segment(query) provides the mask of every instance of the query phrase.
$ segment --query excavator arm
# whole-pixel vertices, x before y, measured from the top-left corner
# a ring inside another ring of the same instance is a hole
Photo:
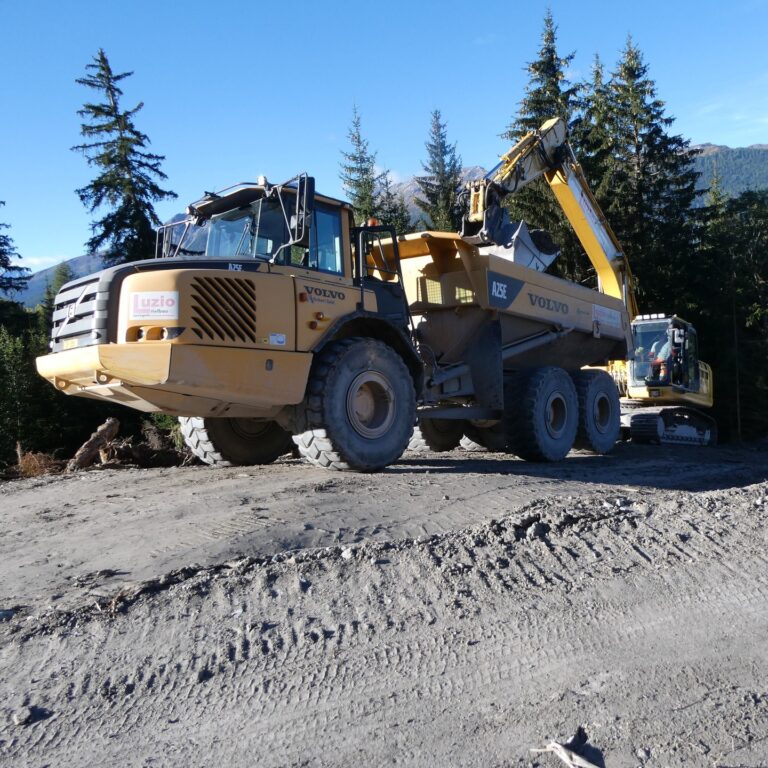
[[[506,195],[515,193],[543,176],[548,184],[597,273],[600,291],[624,301],[631,319],[638,314],[631,270],[618,242],[588,184],[567,140],[565,122],[560,118],[552,118],[535,131],[530,132],[501,157],[500,162],[482,179],[467,184],[469,202],[462,229],[463,239],[478,245],[496,244],[503,246],[509,227],[501,201]]]

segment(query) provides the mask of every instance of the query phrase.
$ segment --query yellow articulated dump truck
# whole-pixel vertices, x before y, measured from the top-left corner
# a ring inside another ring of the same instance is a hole
[[[580,369],[627,357],[633,352],[630,320],[623,300],[551,276],[528,266],[531,259],[549,259],[548,249],[520,225],[515,246],[495,253],[459,234],[424,232],[402,235],[379,225],[356,227],[349,204],[315,193],[314,180],[303,173],[284,184],[272,185],[264,178],[207,195],[189,206],[185,222],[160,229],[156,258],[112,267],[66,284],[56,297],[50,353],[37,359],[38,372],[65,394],[116,402],[141,411],[176,414],[189,447],[208,464],[268,464],[295,446],[309,462],[328,469],[378,470],[399,459],[419,422],[422,437],[438,448],[468,432],[489,443],[503,436],[503,449],[531,461],[554,461],[564,458],[575,442],[598,452],[610,451],[620,431],[618,390],[606,371]]]

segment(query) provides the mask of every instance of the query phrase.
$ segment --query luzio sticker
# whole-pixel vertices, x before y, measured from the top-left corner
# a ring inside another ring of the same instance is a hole
[[[179,313],[179,291],[150,291],[148,292],[134,292],[130,294],[130,308],[129,313],[130,319],[139,320],[170,319],[178,319]]]

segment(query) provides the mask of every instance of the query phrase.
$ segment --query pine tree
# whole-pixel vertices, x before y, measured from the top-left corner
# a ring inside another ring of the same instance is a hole
[[[19,257],[12,238],[8,235],[0,232],[0,293],[10,295],[25,288],[27,283],[29,270],[11,263],[11,259]],[[0,223],[0,230],[9,228],[7,224]],[[0,207],[6,204],[0,201]]]
[[[639,49],[629,37],[617,68],[609,84],[609,102],[611,107],[607,116],[612,143],[612,156],[610,160],[610,196],[606,213],[623,246],[638,280],[640,295],[647,311],[662,311],[675,305],[676,285],[685,280],[686,272],[694,267],[692,251],[694,240],[692,208],[697,195],[695,187],[698,176],[692,165],[695,152],[690,149],[689,141],[668,132],[675,119],[665,114],[664,102],[657,98],[655,84],[648,76],[648,68]]]
[[[610,101],[608,84],[605,80],[604,68],[599,56],[595,56],[592,67],[590,81],[582,84],[578,101],[578,111],[571,125],[569,141],[572,145],[592,191],[602,206],[607,199],[610,176],[612,139],[609,128]]]
[[[86,69],[91,73],[75,81],[98,92],[103,99],[100,103],[86,103],[78,113],[86,121],[81,124],[81,134],[88,142],[71,148],[84,154],[89,164],[99,170],[96,178],[76,192],[91,215],[104,206],[110,210],[100,219],[90,224],[93,235],[85,245],[91,253],[104,248],[104,261],[108,264],[128,262],[152,257],[156,240],[153,227],[161,224],[152,203],[178,197],[175,193],[161,188],[158,182],[167,178],[160,167],[165,157],[145,151],[149,138],[135,127],[134,117],[143,107],[142,101],[131,110],[122,110],[119,103],[122,92],[117,84],[134,73],[114,74],[104,50],[100,49]]]
[[[14,454],[15,442],[20,438],[23,426],[24,416],[23,398],[28,384],[26,374],[26,355],[22,338],[10,334],[4,326],[0,326],[0,465],[10,463]]]
[[[546,120],[553,117],[561,117],[569,124],[572,112],[575,106],[579,88],[566,79],[566,71],[575,56],[575,51],[561,57],[557,49],[557,29],[551,11],[545,13],[544,26],[538,58],[527,65],[529,80],[524,97],[520,103],[518,112],[503,137],[516,142],[527,132],[537,129]]]
[[[431,117],[429,140],[426,142],[427,160],[422,166],[427,175],[415,178],[423,198],[415,198],[416,205],[425,213],[434,229],[441,231],[458,231],[461,226],[461,212],[458,199],[461,185],[462,162],[456,151],[456,144],[450,144],[447,138],[446,124],[442,119],[440,110],[433,110]]]
[[[579,86],[572,84],[567,77],[566,72],[575,55],[574,51],[562,57],[557,49],[557,29],[551,11],[547,10],[545,18],[538,58],[527,65],[529,80],[516,115],[503,136],[514,144],[528,132],[538,129],[548,118],[559,117],[565,120],[570,132],[573,128],[572,116],[578,105]],[[531,228],[541,228],[548,231],[561,250],[561,255],[553,267],[561,276],[580,282],[584,280],[591,268],[571,228],[544,179],[540,179],[507,198],[506,204],[513,220],[525,220]]]
[[[377,187],[380,183],[381,175],[377,174],[375,166],[376,153],[370,151],[368,141],[362,137],[361,119],[358,109],[354,105],[352,121],[348,134],[351,147],[350,151],[342,151],[343,161],[340,165],[341,170],[340,177],[344,189],[355,211],[355,218],[358,226],[370,218],[378,215]]]
[[[392,189],[392,183],[390,173],[386,170],[382,176],[379,194],[380,203],[379,207],[382,224],[393,227],[398,234],[408,233],[412,228],[410,214],[402,193],[396,194]]]
[[[733,199],[727,198],[716,175],[705,198],[705,205],[696,209],[698,228],[695,254],[689,270],[678,282],[682,310],[698,329],[702,358],[712,366],[715,379],[715,412],[721,436],[753,438],[765,435],[768,430],[768,192],[747,192]]]
[[[732,268],[732,301],[731,308],[734,330],[734,356],[739,374],[739,422],[741,426],[739,437],[751,439],[768,435],[768,190],[745,192],[727,203],[726,214],[731,231],[728,246]]]

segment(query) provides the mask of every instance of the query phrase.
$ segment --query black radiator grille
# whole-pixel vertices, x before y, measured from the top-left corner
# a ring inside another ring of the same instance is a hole
[[[190,312],[192,321],[191,330],[201,339],[224,341],[256,343],[256,295],[254,282],[248,278],[222,277],[197,277],[192,280],[191,303]]]

